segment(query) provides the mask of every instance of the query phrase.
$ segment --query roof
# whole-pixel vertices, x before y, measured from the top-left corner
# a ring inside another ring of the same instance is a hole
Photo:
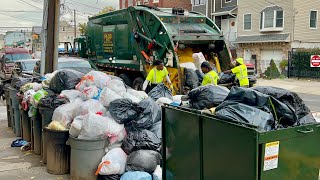
[[[289,34],[270,34],[266,35],[262,35],[246,36],[238,36],[236,42],[234,43],[253,43],[270,42],[289,42]]]
[[[4,48],[3,51],[4,53],[9,54],[14,54],[25,53],[29,53],[28,50],[27,50],[23,48]]]
[[[226,15],[232,14],[233,11],[237,9],[237,6],[227,6],[229,7],[224,7],[213,13],[211,14],[213,15],[217,15],[215,16],[219,15],[217,16]]]

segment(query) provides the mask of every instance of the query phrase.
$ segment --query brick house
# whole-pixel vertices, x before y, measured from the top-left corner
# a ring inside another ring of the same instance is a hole
[[[320,22],[318,12],[320,11],[319,0],[310,0],[298,1],[300,0],[283,1],[269,0],[271,1],[259,0],[240,0],[238,3],[238,17],[237,15],[238,33],[236,42],[238,45],[237,52],[239,56],[244,57],[245,61],[255,63],[259,74],[264,73],[269,65],[271,59],[273,59],[278,67],[281,60],[288,60],[288,51],[301,48],[320,48],[320,30],[319,26]]]
[[[190,11],[192,9],[192,5],[190,0],[174,0],[176,1],[170,0],[119,0],[120,8],[121,9],[126,8],[131,6],[142,5],[146,5],[154,7],[172,8],[173,7],[181,7],[185,9]]]

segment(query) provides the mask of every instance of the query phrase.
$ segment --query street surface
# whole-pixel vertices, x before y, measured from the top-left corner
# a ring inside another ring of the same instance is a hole
[[[62,180],[69,179],[69,175],[52,175],[46,172],[46,167],[41,161],[41,156],[35,155],[30,152],[23,152],[18,148],[14,148],[10,147],[11,142],[17,139],[11,129],[7,127],[7,120],[5,103],[1,101],[0,104],[0,180],[29,180],[27,179],[36,180]],[[320,100],[320,82],[315,82],[303,80],[294,80],[290,79],[280,80],[262,80],[258,79],[258,85],[262,86],[272,86],[284,88],[298,93],[300,96],[314,113],[314,115],[317,115],[317,112],[320,112],[320,108],[319,104]],[[320,114],[318,114],[317,118],[320,122]]]

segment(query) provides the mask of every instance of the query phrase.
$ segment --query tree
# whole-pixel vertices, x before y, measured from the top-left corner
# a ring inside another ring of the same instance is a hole
[[[97,15],[101,15],[111,11],[112,11],[116,10],[114,8],[110,6],[107,6],[103,8]]]
[[[84,35],[86,31],[87,27],[87,24],[85,23],[79,23],[78,25],[80,33],[82,34],[80,35]]]
[[[276,65],[273,59],[270,61],[270,68],[269,66],[265,72],[266,77],[269,79],[273,79],[278,78],[280,77],[280,73],[279,70]]]

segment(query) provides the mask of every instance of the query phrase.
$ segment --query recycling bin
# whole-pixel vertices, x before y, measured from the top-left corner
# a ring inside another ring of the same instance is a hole
[[[258,131],[258,128],[253,125],[235,122],[221,120],[212,115],[203,114],[199,111],[180,107],[162,106],[162,144],[163,166],[163,174],[168,179],[201,180],[221,179],[228,180],[236,179],[253,180],[281,180],[285,179],[296,180],[317,180],[319,175],[320,163],[320,145],[318,142],[320,138],[320,124],[303,125],[265,132]]]

